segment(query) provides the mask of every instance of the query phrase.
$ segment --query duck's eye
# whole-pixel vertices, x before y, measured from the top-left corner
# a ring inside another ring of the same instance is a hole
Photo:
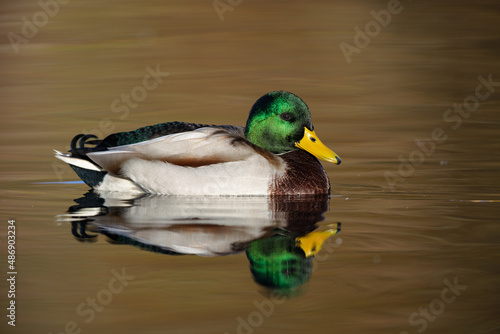
[[[280,115],[281,119],[285,120],[283,121],[293,122],[294,120],[294,118],[292,114],[286,112],[281,114]]]

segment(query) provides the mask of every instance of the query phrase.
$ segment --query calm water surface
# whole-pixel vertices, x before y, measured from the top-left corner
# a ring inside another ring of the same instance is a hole
[[[374,19],[369,12],[387,9],[387,1],[336,4],[328,1],[244,1],[220,18],[211,2],[104,2],[72,1],[65,5],[16,52],[6,37],[0,44],[2,117],[0,127],[1,237],[1,333],[500,333],[500,229],[498,220],[500,203],[500,59],[500,9],[495,1],[465,2],[402,1],[403,9],[347,62],[339,46],[343,42],[354,45],[355,26],[363,27]],[[293,91],[309,104],[318,136],[342,158],[342,165],[323,164],[333,185],[332,194],[326,198],[209,198],[96,196],[80,183],[70,168],[52,158],[52,149],[67,150],[72,136],[82,132],[104,135],[160,122],[179,120],[190,122],[243,125],[253,102],[264,93],[278,89]],[[7,236],[9,218],[16,221],[16,328],[7,325],[8,289]],[[41,7],[34,1],[8,1],[2,4],[2,36],[12,32],[22,34],[22,16],[31,20]],[[149,70],[161,71],[157,86],[143,96],[138,93]],[[137,99],[127,105],[122,96],[135,92]],[[459,111],[453,107],[467,102]]]

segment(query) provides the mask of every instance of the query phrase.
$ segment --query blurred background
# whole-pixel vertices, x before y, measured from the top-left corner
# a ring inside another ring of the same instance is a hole
[[[205,259],[191,256],[180,259],[102,244],[91,248],[73,241],[67,227],[56,225],[54,216],[63,212],[88,189],[84,184],[42,184],[79,180],[70,168],[53,158],[52,149],[66,151],[74,134],[91,132],[101,136],[167,121],[244,125],[250,108],[259,97],[272,90],[288,90],[298,95],[309,105],[318,136],[342,158],[341,166],[324,164],[334,189],[326,222],[342,222],[342,248],[313,274],[307,293],[280,306],[259,328],[251,328],[256,333],[384,333],[417,332],[491,333],[500,331],[498,295],[500,150],[500,2],[492,0],[470,1],[272,1],[252,0],[150,1],[4,1],[0,4],[0,96],[1,100],[0,147],[2,158],[0,169],[2,221],[15,218],[18,223],[19,291],[18,326],[24,331],[60,332],[75,315],[75,307],[109,281],[111,268],[126,266],[144,281],[132,285],[92,323],[82,325],[83,332],[203,333],[236,332],[238,316],[245,317],[255,309],[251,301],[263,299],[249,275],[245,256]],[[456,277],[470,288],[425,328],[409,323],[409,315],[439,296],[445,278],[451,281]],[[491,94],[462,114],[446,110],[476,95],[478,84],[482,95]],[[446,139],[435,145],[429,154],[418,152],[437,127]],[[159,73],[156,81],[143,81],[152,72]],[[419,155],[425,157],[415,165],[408,161]],[[7,254],[3,237],[1,254]],[[14,333],[3,321],[0,327]]]

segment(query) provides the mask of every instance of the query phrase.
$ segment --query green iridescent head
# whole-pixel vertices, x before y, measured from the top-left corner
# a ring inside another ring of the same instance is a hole
[[[305,102],[297,96],[287,91],[273,91],[263,96],[257,100],[251,109],[245,128],[245,135],[248,140],[254,144],[274,154],[280,154],[289,152],[298,149],[304,150],[314,155],[320,159],[338,164],[340,163],[340,158],[332,151],[323,145],[315,133],[309,109]]]
[[[309,109],[305,102],[297,96],[289,92],[283,91],[273,91],[263,96],[256,101],[251,110],[246,124],[245,135],[249,141],[275,154],[288,152],[297,149],[294,144],[302,139],[304,135],[304,126],[310,130],[314,130]]]

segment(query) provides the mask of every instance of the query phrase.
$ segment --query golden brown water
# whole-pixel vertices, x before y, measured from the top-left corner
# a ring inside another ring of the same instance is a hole
[[[500,331],[499,203],[500,169],[500,7],[496,1],[404,1],[398,6],[389,1],[361,1],[351,4],[328,1],[217,1],[219,15],[212,1],[96,1],[73,1],[48,8],[45,17],[37,1],[3,1],[2,6],[1,82],[2,118],[0,126],[2,161],[0,172],[1,189],[2,319],[0,333],[469,333],[496,333]],[[71,224],[56,220],[87,191],[68,166],[54,160],[51,149],[67,150],[72,136],[82,132],[104,135],[166,121],[243,125],[252,103],[265,92],[280,89],[292,91],[308,102],[318,136],[342,157],[342,165],[324,164],[334,188],[321,229],[341,221],[342,233],[330,238],[315,259],[311,278],[290,296],[275,296],[253,281],[245,253],[217,257],[175,256],[145,251],[133,246],[111,244],[103,234],[94,242],[78,242],[71,233]],[[9,218],[16,220],[16,328],[8,326],[7,239]],[[152,70],[160,72],[156,81],[143,81]],[[367,40],[353,28],[371,29]],[[23,18],[38,25],[37,32],[26,27]],[[8,41],[17,33],[17,47]],[[347,59],[340,46],[352,51]],[[129,275],[119,285],[115,277]],[[96,298],[96,308],[87,305]]]

